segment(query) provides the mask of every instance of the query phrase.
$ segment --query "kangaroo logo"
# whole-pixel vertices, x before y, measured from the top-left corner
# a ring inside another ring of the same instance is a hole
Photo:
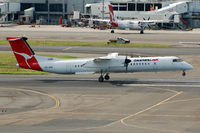
[[[27,60],[31,59],[34,55],[32,55],[30,56],[24,53],[13,52],[16,54],[23,56],[25,59],[25,61],[29,68],[31,68],[27,61]]]

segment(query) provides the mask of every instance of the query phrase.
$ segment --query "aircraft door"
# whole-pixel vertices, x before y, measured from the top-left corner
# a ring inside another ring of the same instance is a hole
[[[73,64],[66,64],[66,73],[68,74],[72,74],[73,72],[72,73],[73,68]]]

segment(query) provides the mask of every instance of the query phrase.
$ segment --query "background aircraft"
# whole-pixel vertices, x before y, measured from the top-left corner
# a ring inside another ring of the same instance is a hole
[[[23,68],[41,71],[53,73],[64,74],[89,74],[100,73],[99,82],[103,82],[105,78],[106,81],[110,79],[109,73],[114,73],[138,72],[171,71],[179,70],[183,72],[183,76],[187,75],[184,71],[189,70],[194,68],[189,64],[177,57],[144,57],[132,58],[128,56],[119,56],[118,53],[111,53],[104,57],[93,58],[71,59],[61,59],[41,56],[37,56],[31,48],[26,41],[28,39],[24,37],[7,37],[18,63],[17,66]]]
[[[157,24],[155,23],[162,22],[164,21],[162,20],[150,20],[150,16],[147,20],[143,19],[145,20],[118,20],[116,16],[114,14],[113,8],[111,4],[109,5],[107,6],[109,6],[110,16],[110,22],[112,26],[120,29],[131,30],[139,30],[141,35],[142,34],[144,33],[144,29],[148,27],[151,28],[151,26],[153,26]],[[114,33],[114,30],[112,30],[111,33]]]

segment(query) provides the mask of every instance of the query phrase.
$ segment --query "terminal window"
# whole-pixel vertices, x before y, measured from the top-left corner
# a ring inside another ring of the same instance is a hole
[[[138,3],[137,6],[137,11],[144,11],[144,3]]]
[[[145,6],[145,11],[150,11],[150,5],[154,6],[152,5],[154,4],[146,3]]]
[[[31,3],[21,3],[21,7],[20,5],[21,9],[21,11],[23,11],[29,8],[33,7]]]
[[[127,3],[119,3],[119,11],[127,11]]]
[[[113,7],[114,12],[115,11],[118,11],[118,3],[111,3]]]
[[[46,4],[35,4],[35,10],[38,11],[48,11],[48,5]]]
[[[50,4],[50,11],[55,12],[62,12],[63,10],[62,4]]]
[[[154,4],[154,7],[158,9],[162,8],[162,4],[160,3],[156,3],[158,4]]]
[[[128,11],[135,11],[135,4],[133,3],[128,3]]]

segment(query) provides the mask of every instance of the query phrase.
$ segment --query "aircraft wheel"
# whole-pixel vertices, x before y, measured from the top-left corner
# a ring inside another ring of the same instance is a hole
[[[103,76],[100,76],[98,80],[99,82],[103,82],[104,80]]]
[[[110,78],[110,77],[107,73],[105,76],[106,81],[107,80],[111,79]]]
[[[182,76],[186,76],[186,72],[184,71],[183,70]]]
[[[142,30],[141,29],[140,34],[144,34],[144,31]]]
[[[114,33],[114,30],[111,30],[111,33]]]

